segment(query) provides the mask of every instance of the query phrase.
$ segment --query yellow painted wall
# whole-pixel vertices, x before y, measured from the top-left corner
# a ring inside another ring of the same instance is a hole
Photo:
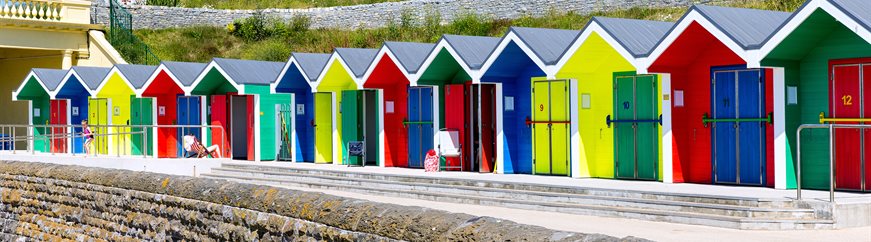
[[[344,164],[343,160],[344,153],[341,148],[342,120],[342,116],[340,110],[342,99],[341,91],[346,90],[356,90],[357,86],[352,76],[343,66],[339,61],[334,61],[329,66],[327,71],[317,89],[318,92],[333,92],[335,97],[336,103],[335,102],[336,112],[332,114],[336,120],[335,125],[338,133],[332,137],[339,137],[331,141],[335,144],[333,147],[338,147],[338,155],[333,157],[337,163]],[[316,149],[315,154],[316,156],[315,163],[329,163],[332,161],[326,161],[320,151]],[[316,105],[316,107],[321,107],[320,105]],[[317,113],[322,110],[316,110]]]
[[[572,78],[577,80],[579,92],[576,97],[578,101],[579,129],[581,138],[580,163],[580,177],[614,178],[614,151],[613,130],[608,127],[605,121],[607,116],[613,113],[613,77],[615,72],[622,72],[635,71],[634,67],[625,59],[599,35],[594,32],[589,37],[571,57],[564,67],[557,74],[557,78]],[[583,109],[581,103],[581,95],[585,93],[590,93],[590,109]]]
[[[131,107],[130,96],[135,94],[118,72],[113,71],[103,87],[98,91],[97,98],[105,98],[110,100],[111,104],[109,111],[111,118],[111,125],[127,125],[130,120]],[[127,134],[125,135],[114,135],[110,137],[114,140],[109,145],[109,154],[115,154],[116,150],[120,150],[121,154],[130,154],[131,144],[131,135]],[[127,132],[131,132],[128,130],[115,128],[111,128],[110,132],[114,133]],[[116,107],[120,112],[115,113]]]

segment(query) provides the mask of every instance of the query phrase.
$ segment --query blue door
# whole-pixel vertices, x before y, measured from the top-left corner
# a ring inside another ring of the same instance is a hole
[[[177,100],[177,125],[201,125],[200,116],[201,118],[200,107],[200,98],[195,96],[187,97],[189,96],[179,96]],[[178,135],[179,139],[178,148],[178,157],[183,157],[185,151],[183,147],[183,138],[185,135],[192,134],[202,142],[201,132],[201,128],[183,127],[178,129]]]
[[[761,120],[766,116],[763,97],[764,76],[762,70],[746,69],[733,70],[713,69],[712,92],[712,134],[714,183],[752,185],[764,185],[765,128],[766,122]]]
[[[408,166],[415,168],[422,168],[426,153],[433,148],[433,135],[432,88],[426,87],[410,87],[408,93],[408,117],[405,124],[408,131],[408,152]]]
[[[71,110],[70,121],[72,125],[81,125],[81,121],[87,119],[88,113],[88,103],[87,97],[74,97],[70,99],[69,103]],[[77,127],[72,129],[75,135],[73,141],[72,149],[75,154],[84,154],[84,139],[81,135],[83,131],[81,127]]]

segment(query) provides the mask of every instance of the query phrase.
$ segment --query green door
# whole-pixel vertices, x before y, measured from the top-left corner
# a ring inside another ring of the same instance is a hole
[[[570,106],[569,84],[567,80],[546,80],[544,81],[533,81],[533,105],[532,120],[534,169],[535,174],[564,175],[569,175],[570,159],[570,115]]]
[[[136,98],[135,96],[131,96],[131,125],[153,125],[152,98]],[[151,151],[154,147],[150,147],[154,138],[150,128],[132,128],[133,133],[131,137],[132,149],[132,155],[142,155],[144,150],[146,150],[148,155],[152,155]],[[142,134],[143,131],[147,132],[147,135]]]
[[[359,109],[361,102],[361,92],[354,90],[346,90],[341,92],[342,98],[341,108],[342,120],[342,150],[343,154],[347,154],[348,143],[354,141],[362,141],[361,129],[362,121],[360,118],[361,114]],[[361,157],[353,157],[345,156],[348,162],[343,164],[358,166],[363,165]]]
[[[316,154],[315,163],[333,163],[333,158],[332,148],[333,143],[332,134],[332,120],[333,116],[332,111],[332,93],[315,93],[315,117],[314,122],[315,134]]]
[[[657,86],[655,76],[648,75],[640,76],[616,76],[614,83],[614,118],[612,126],[614,131],[616,177],[623,179],[658,180],[658,136],[659,121],[657,106]]]

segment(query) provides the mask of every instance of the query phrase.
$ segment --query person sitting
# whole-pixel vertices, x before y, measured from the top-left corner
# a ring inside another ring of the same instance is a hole
[[[188,134],[183,137],[184,144],[184,148],[186,152],[190,152],[191,154],[186,156],[186,158],[190,158],[194,156],[198,158],[202,158],[208,156],[214,158],[220,158],[220,147],[217,145],[213,145],[209,147],[206,147],[201,143],[198,140],[193,134]]]

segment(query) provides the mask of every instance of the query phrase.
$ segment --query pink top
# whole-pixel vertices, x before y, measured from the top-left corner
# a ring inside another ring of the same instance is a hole
[[[83,130],[83,135],[86,136],[84,137],[89,139],[93,138],[93,135],[89,127],[84,127]]]

